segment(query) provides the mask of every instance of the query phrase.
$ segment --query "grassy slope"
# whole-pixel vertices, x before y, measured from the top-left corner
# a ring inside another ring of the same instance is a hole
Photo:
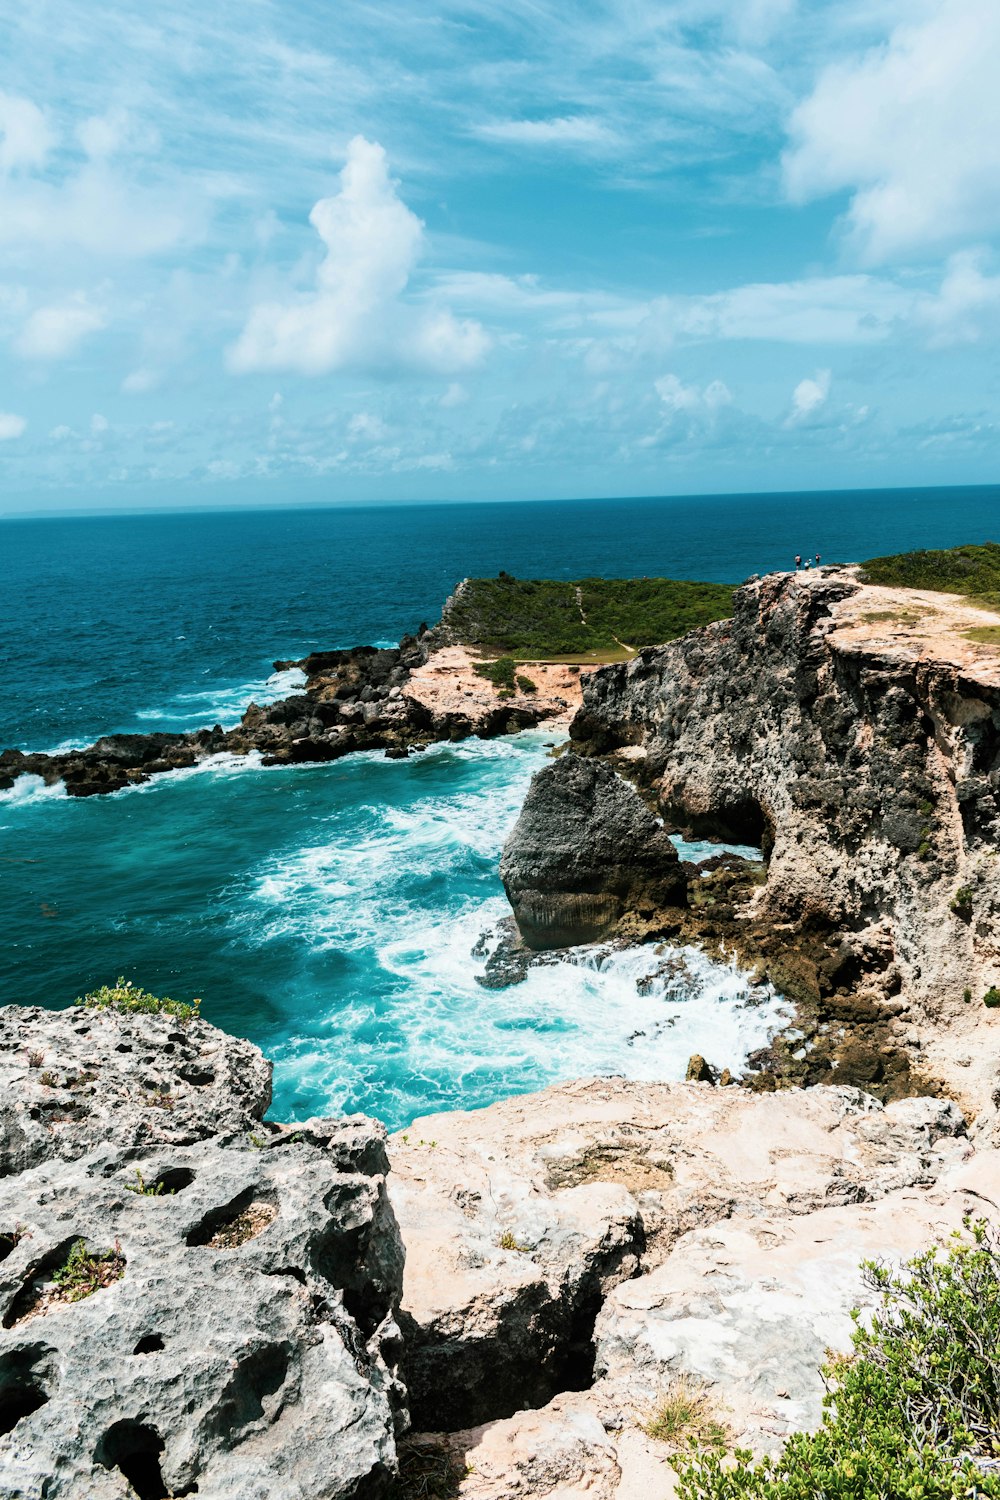
[[[869,583],[960,594],[993,609],[1000,609],[1000,544],[990,542],[976,545],[971,544],[943,550],[917,551],[873,559],[863,564],[863,576]]]
[[[519,580],[502,573],[497,579],[469,579],[455,604],[448,610],[444,622],[462,642],[487,654],[510,655],[522,660],[557,659],[600,660],[621,659],[632,648],[669,641],[695,627],[731,615],[733,588],[723,585],[659,579],[558,581],[554,580]]]

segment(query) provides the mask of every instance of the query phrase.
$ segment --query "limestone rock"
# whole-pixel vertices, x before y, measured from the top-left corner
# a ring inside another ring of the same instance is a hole
[[[924,1075],[945,1079],[970,1112],[997,1118],[990,1101],[1000,1085],[996,1061],[1000,1015],[985,1010],[981,997],[1000,980],[1000,867],[994,856],[1000,836],[1000,667],[995,651],[970,643],[965,630],[988,619],[983,612],[952,596],[866,586],[855,568],[826,568],[805,574],[772,574],[736,590],[734,617],[590,674],[583,684],[584,704],[571,729],[581,750],[623,755],[670,823],[694,835],[762,844],[769,857],[766,882],[754,895],[747,914],[773,928],[795,923],[844,936],[842,972],[818,976],[822,990],[855,993],[862,981],[877,997],[911,1009],[927,1049],[919,1059]],[[955,1037],[958,1054],[974,1053],[972,1068],[963,1075],[949,1051]]]
[[[382,1494],[395,1468],[395,1431],[405,1420],[405,1394],[395,1375],[403,1251],[385,1187],[386,1161],[382,1128],[368,1121],[312,1121],[294,1130],[259,1123],[270,1094],[269,1069],[254,1048],[216,1033],[207,1023],[78,1011],[52,1013],[7,1007],[0,1011],[0,1150],[0,1433],[0,1492],[14,1500],[119,1500],[196,1493],[208,1500],[320,1500]],[[101,1260],[78,1301],[53,1279],[78,1241]]]
[[[390,1139],[390,1193],[407,1249],[402,1315],[407,1340],[406,1375],[416,1427],[457,1429],[512,1415],[520,1405],[539,1405],[561,1390],[590,1383],[593,1321],[610,1290],[660,1262],[679,1235],[740,1213],[786,1216],[810,1213],[827,1205],[872,1201],[896,1189],[933,1182],[944,1166],[969,1154],[962,1118],[950,1103],[934,1099],[905,1100],[885,1108],[857,1090],[822,1088],[763,1096],[693,1084],[654,1084],[604,1079],[562,1085],[478,1111],[427,1116]]]
[[[532,780],[520,817],[504,848],[499,870],[523,940],[532,948],[554,948],[597,940],[619,931],[627,917],[634,931],[655,929],[662,910],[686,904],[686,882],[673,844],[634,788],[605,763],[567,754],[538,772]]]

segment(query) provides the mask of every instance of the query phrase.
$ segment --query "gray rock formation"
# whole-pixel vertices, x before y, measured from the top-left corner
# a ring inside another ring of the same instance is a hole
[[[403,1253],[385,1185],[384,1133],[370,1120],[309,1121],[293,1130],[260,1123],[270,1096],[269,1067],[254,1048],[201,1022],[80,1010],[58,1013],[5,1006],[0,1013],[0,1493],[12,1500],[117,1500],[197,1493],[202,1500],[313,1500],[381,1495],[395,1470],[395,1430],[405,1422],[405,1394],[395,1374]],[[89,1263],[78,1268],[77,1298],[61,1270],[81,1241]]]
[[[547,949],[594,941],[628,929],[629,935],[639,936],[662,927],[664,910],[686,905],[686,882],[676,851],[662,826],[635,790],[606,763],[566,754],[534,775],[521,814],[504,848],[499,870],[523,940],[534,949]]]

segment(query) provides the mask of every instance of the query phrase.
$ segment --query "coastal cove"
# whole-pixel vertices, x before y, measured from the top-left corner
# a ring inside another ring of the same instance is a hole
[[[428,1110],[481,1105],[561,1079],[606,1072],[642,1079],[680,1078],[694,1051],[734,1068],[780,1023],[780,1005],[748,997],[743,979],[702,959],[704,988],[667,1004],[659,991],[637,998],[636,983],[656,962],[641,951],[535,969],[526,984],[499,994],[480,987],[472,948],[507,909],[496,873],[501,844],[554,737],[543,728],[519,737],[434,746],[405,763],[362,752],[331,765],[272,768],[224,759],[83,805],[27,781],[0,795],[0,860],[6,892],[0,993],[5,999],[57,1007],[123,971],[160,993],[203,996],[205,1018],[258,1044],[276,1063],[274,1115],[281,1118],[364,1109],[397,1127]],[[597,503],[575,507],[572,532],[560,504],[135,519],[108,530],[102,521],[20,523],[4,530],[23,569],[13,593],[26,638],[10,644],[4,705],[10,743],[44,749],[115,728],[145,731],[235,721],[245,702],[289,691],[279,675],[263,693],[273,659],[366,639],[382,643],[436,615],[458,576],[504,568],[556,577],[660,573],[727,581],[786,562],[777,540],[759,546],[763,513],[773,537],[820,531],[816,544],[858,557],[897,540],[948,540],[963,505],[967,534],[985,533],[995,492],[957,490],[944,520],[941,495],[843,496],[833,544],[822,497],[723,497],[717,500]],[[89,587],[67,597],[63,578],[83,549]],[[42,670],[18,662],[31,641]],[[713,505],[727,528],[707,526]],[[426,551],[410,546],[420,527]]]

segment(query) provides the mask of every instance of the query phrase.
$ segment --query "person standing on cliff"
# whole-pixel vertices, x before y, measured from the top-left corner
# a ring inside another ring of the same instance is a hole
[[[815,555],[815,564],[818,568],[820,566],[821,560],[820,554],[817,552]]]
[[[794,560],[796,571],[800,568],[802,564],[802,559],[801,555],[796,555]]]

